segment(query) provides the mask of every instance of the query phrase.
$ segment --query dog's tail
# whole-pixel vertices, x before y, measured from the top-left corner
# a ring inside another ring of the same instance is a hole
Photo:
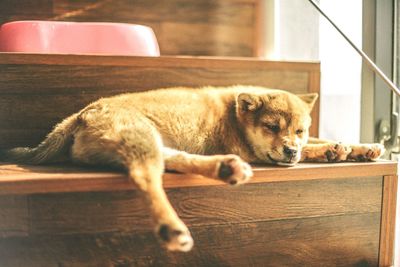
[[[78,125],[78,115],[74,114],[55,126],[54,130],[48,134],[44,141],[34,148],[24,147],[19,147],[0,151],[0,160],[19,163],[36,164],[56,162],[69,151],[69,147],[73,141],[73,135]]]

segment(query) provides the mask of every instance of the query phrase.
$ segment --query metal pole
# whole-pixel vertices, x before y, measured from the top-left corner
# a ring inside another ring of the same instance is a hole
[[[396,86],[379,68],[369,57],[350,40],[340,29],[321,9],[318,4],[316,4],[313,0],[309,0],[309,1],[331,24],[345,39],[361,56],[366,62],[369,67],[378,75],[382,78],[384,82],[388,85],[391,90],[399,96],[400,96],[400,89],[396,87]]]

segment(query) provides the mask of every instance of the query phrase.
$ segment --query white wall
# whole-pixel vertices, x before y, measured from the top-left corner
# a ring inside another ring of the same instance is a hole
[[[264,38],[265,48],[264,55],[267,59],[278,60],[321,60],[321,88],[320,137],[348,142],[359,142],[360,138],[361,59],[357,54],[324,18],[320,17],[316,9],[307,0],[263,0],[266,20],[264,30]],[[319,0],[321,7],[354,42],[361,47],[362,33],[362,0],[354,0],[350,1],[342,0]]]
[[[356,143],[360,141],[360,118],[361,86],[361,67],[362,59],[344,39],[325,19],[321,17],[320,22],[319,41],[322,78],[321,81],[321,107],[320,126],[321,137],[346,142]],[[320,6],[328,15],[357,46],[361,47],[362,43],[362,0],[354,0],[350,1],[342,0],[320,0]]]

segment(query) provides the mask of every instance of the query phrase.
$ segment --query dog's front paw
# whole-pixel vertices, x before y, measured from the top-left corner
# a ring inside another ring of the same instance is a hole
[[[362,161],[360,162],[367,161],[371,161],[376,160],[381,157],[384,153],[385,150],[383,145],[379,144],[363,144],[359,145],[351,146],[352,150],[350,154],[349,154],[347,159],[351,161]]]
[[[241,184],[247,182],[253,175],[252,169],[250,165],[242,160],[241,158],[235,155],[226,155],[221,159],[218,169],[218,177],[224,181],[232,185]]]
[[[327,162],[338,162],[345,161],[350,153],[351,153],[351,148],[348,146],[339,143],[337,144],[329,144],[328,143],[327,148],[324,154]]]

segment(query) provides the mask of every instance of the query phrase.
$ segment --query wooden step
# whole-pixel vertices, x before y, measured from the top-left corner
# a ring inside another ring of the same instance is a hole
[[[135,189],[125,174],[114,171],[79,167],[71,165],[36,166],[24,165],[19,165],[7,163],[0,163],[0,195],[9,194],[32,194],[39,193],[101,191],[130,190]],[[292,167],[264,166],[253,166],[254,176],[249,183],[259,183],[278,182],[302,180],[329,179],[356,177],[387,176],[396,175],[397,171],[397,164],[391,161],[386,161],[382,160],[378,162],[354,163],[349,162],[332,164],[310,163],[302,163]],[[164,176],[164,188],[174,188],[204,186],[224,185],[224,182],[197,175],[187,174],[166,173]]]

